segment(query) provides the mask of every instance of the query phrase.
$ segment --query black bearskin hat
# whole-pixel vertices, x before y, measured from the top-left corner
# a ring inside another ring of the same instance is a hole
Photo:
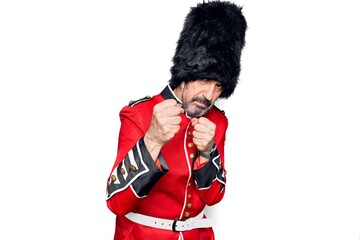
[[[242,8],[230,2],[210,1],[207,3],[198,3],[196,7],[192,7],[185,20],[177,45],[175,54],[172,60],[174,65],[171,68],[171,78],[168,83],[173,89],[180,85],[180,83],[199,79],[216,80],[222,83],[223,90],[219,98],[228,98],[234,91],[237,84],[240,71],[240,63],[241,51],[245,44],[245,34],[247,27],[247,23],[242,13]]]

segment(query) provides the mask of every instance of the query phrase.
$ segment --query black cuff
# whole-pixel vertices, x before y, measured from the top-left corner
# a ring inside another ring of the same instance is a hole
[[[161,163],[162,171],[158,168],[147,149],[142,137],[136,144],[128,153],[120,164],[116,167],[111,175],[108,180],[108,192],[107,197],[109,198],[116,193],[122,191],[131,185],[139,198],[147,195],[152,188],[161,177],[167,173],[168,167],[163,159],[161,155],[159,155],[160,165]]]
[[[224,188],[225,184],[225,176],[223,167],[222,167],[219,153],[215,145],[214,146],[214,147],[210,154],[210,158],[208,162],[202,167],[200,169],[194,170],[193,169],[195,182],[196,182],[199,189],[206,188],[210,187],[212,183],[215,179],[222,183]]]

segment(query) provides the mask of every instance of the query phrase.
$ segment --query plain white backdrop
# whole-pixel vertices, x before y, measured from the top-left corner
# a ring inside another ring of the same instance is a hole
[[[107,209],[105,202],[106,179],[115,159],[119,126],[118,112],[128,101],[159,93],[170,78],[171,61],[184,19],[190,7],[201,1],[190,0],[174,1],[83,1],[77,0],[53,1],[1,1],[0,6],[0,177],[1,194],[0,215],[1,222],[0,239],[80,239],[109,240],[113,238],[115,216]],[[214,229],[218,240],[261,240],[265,239],[288,240],[359,240],[360,232],[360,48],[359,7],[356,0],[332,1],[319,0],[289,1],[244,0],[235,2],[242,6],[249,26],[242,58],[242,70],[238,85],[233,96],[218,103],[230,120],[226,143],[227,192],[222,202],[208,210],[208,215],[218,220]]]

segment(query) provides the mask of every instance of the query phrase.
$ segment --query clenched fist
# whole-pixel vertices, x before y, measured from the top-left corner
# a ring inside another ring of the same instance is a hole
[[[199,151],[202,152],[210,153],[214,143],[214,138],[216,127],[216,125],[208,119],[204,117],[199,117],[201,118],[192,118],[191,121],[192,126],[194,126],[193,137],[193,141]]]
[[[153,109],[152,120],[149,128],[144,137],[145,144],[154,160],[156,159],[160,151],[161,147],[173,137],[178,132],[180,128],[181,118],[180,114],[184,113],[184,111],[178,103],[173,99],[168,99],[155,105]]]

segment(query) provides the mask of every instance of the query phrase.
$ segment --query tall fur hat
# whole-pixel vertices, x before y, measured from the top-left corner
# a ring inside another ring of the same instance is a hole
[[[174,65],[171,68],[171,78],[168,82],[172,88],[179,86],[181,82],[201,79],[216,80],[222,83],[223,90],[219,98],[228,98],[234,91],[237,84],[241,68],[240,63],[241,51],[245,44],[245,34],[247,27],[247,23],[242,13],[242,8],[230,2],[210,1],[207,3],[198,3],[196,7],[192,7],[185,20],[177,45],[175,54],[172,60]]]

